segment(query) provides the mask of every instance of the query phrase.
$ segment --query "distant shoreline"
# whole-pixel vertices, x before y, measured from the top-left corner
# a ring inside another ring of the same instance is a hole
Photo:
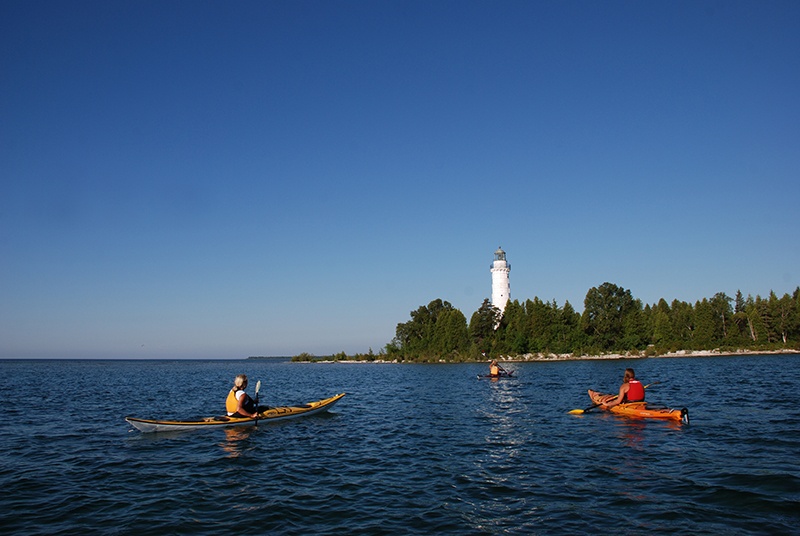
[[[780,350],[763,350],[759,351],[749,350],[724,351],[716,350],[706,350],[692,351],[684,350],[649,356],[642,353],[638,355],[613,353],[598,355],[585,355],[575,356],[571,354],[527,354],[523,356],[499,356],[495,359],[501,362],[511,363],[560,361],[599,360],[677,358],[749,356],[758,355],[800,355],[800,350],[788,349]],[[453,363],[445,360],[440,360],[434,363],[420,363],[412,361],[402,361],[386,359],[364,360],[340,360],[323,359],[310,361],[299,361],[295,363],[313,363],[317,364],[326,363],[351,364],[420,364]],[[467,361],[458,363],[484,363],[480,361]],[[485,361],[489,361],[488,357]]]

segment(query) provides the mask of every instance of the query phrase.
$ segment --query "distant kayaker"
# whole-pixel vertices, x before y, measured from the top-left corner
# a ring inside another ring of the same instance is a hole
[[[495,377],[500,376],[502,371],[502,373],[503,373],[507,372],[498,364],[497,360],[493,360],[490,364],[490,376]]]
[[[255,401],[245,392],[248,382],[247,375],[241,374],[236,376],[233,387],[229,393],[226,402],[227,415],[231,417],[256,417],[259,410],[263,411],[267,407],[256,407]]]
[[[604,407],[611,407],[622,403],[633,402],[645,401],[645,390],[643,385],[635,377],[635,371],[631,368],[626,368],[624,375],[623,382],[619,390],[618,396],[603,403]]]

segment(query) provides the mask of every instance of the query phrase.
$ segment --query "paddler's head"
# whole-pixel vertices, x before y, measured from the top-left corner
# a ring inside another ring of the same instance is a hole
[[[237,375],[234,381],[234,387],[238,390],[245,389],[247,386],[248,380],[246,375],[242,374],[238,375]]]
[[[630,368],[626,368],[624,376],[624,383],[628,383],[630,380],[635,379],[635,376],[634,369]]]

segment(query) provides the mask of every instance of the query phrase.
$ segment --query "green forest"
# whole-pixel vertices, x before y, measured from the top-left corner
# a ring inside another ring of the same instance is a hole
[[[747,296],[738,291],[733,298],[723,293],[691,303],[675,300],[669,303],[663,298],[657,303],[644,305],[626,289],[607,282],[589,290],[585,296],[583,313],[578,313],[568,301],[562,306],[536,298],[524,302],[510,301],[502,313],[486,299],[468,321],[465,315],[446,301],[436,299],[410,313],[410,320],[397,324],[395,336],[379,354],[370,353],[348,356],[344,352],[325,358],[336,360],[352,359],[367,360],[385,359],[410,362],[477,361],[500,356],[517,357],[533,354],[544,356],[570,354],[576,356],[615,353],[640,356],[656,356],[678,351],[718,350],[723,353],[741,350],[770,351],[785,349],[800,350],[800,286],[793,293],[779,297],[772,291],[767,298]],[[292,358],[296,361],[319,359],[307,353]]]

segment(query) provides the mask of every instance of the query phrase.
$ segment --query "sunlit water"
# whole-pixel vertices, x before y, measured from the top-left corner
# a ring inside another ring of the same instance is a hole
[[[737,357],[553,362],[510,364],[518,378],[498,381],[477,378],[487,365],[297,364],[271,361],[0,361],[0,491],[0,534],[224,534],[583,534],[587,533],[800,534],[800,356]],[[166,434],[143,434],[130,428],[123,417],[182,418],[219,414],[233,377],[240,372],[263,382],[261,401],[273,405],[312,401],[345,391],[349,394],[328,414],[250,428],[206,430]],[[633,366],[644,383],[664,382],[647,390],[649,401],[690,409],[690,425],[628,419],[593,411],[579,417],[566,412],[591,405],[585,389],[616,390],[625,366]]]

